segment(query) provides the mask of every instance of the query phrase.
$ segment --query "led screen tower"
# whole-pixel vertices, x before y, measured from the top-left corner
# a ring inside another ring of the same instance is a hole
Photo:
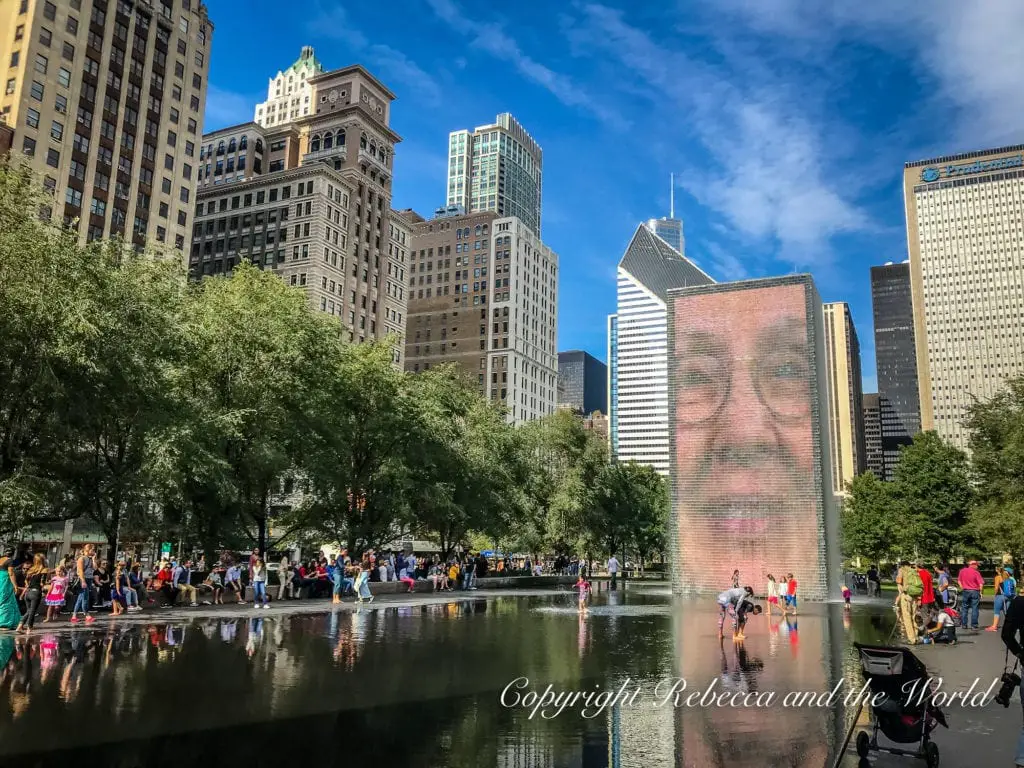
[[[818,600],[826,599],[838,569],[838,524],[832,492],[822,304],[810,276],[799,275],[670,290],[667,299],[670,461],[673,498],[670,543],[674,564],[674,586],[679,592],[717,592],[729,586],[733,569],[739,569],[743,583],[758,586],[781,568],[794,572],[802,596]]]

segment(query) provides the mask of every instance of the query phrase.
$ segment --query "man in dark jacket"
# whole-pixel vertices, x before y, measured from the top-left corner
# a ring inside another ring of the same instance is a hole
[[[1024,641],[1024,597],[1018,595],[1009,604],[1001,634],[1002,639],[1010,654],[1024,663],[1024,649],[1021,648]],[[1016,765],[1024,767],[1024,727],[1022,729],[1018,742],[1015,761]],[[1021,685],[1021,694],[1022,706],[1024,706],[1024,681]]]
[[[476,559],[476,577],[477,579],[486,577],[488,571],[489,565],[487,558],[481,553],[479,553]]]

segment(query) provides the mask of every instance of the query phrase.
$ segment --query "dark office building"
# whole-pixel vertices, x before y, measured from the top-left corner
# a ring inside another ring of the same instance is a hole
[[[866,469],[879,478],[884,478],[884,461],[882,449],[882,439],[880,405],[878,393],[865,393],[863,397],[863,410],[865,453]]]
[[[898,264],[888,264],[871,268],[871,278],[878,390],[880,411],[884,479],[891,480],[901,445],[910,444],[914,435],[920,431],[921,422],[909,262]]]
[[[608,410],[607,397],[607,365],[584,351],[575,350],[558,353],[558,406],[568,408],[585,415],[598,411],[607,414]]]

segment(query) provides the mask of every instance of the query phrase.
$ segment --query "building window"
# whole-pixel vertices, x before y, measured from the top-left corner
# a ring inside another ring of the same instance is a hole
[[[62,48],[62,57],[69,61],[73,61],[74,57],[75,49],[73,45],[69,43],[65,42]]]
[[[60,161],[60,153],[56,149],[50,148],[47,153],[47,165],[55,168],[59,167]]]
[[[69,187],[66,191],[66,204],[81,208],[82,198],[82,192]]]
[[[38,128],[39,124],[40,114],[36,109],[28,108],[26,114],[26,122],[29,127]]]
[[[52,121],[51,128],[51,137],[58,141],[62,139],[64,127],[63,124],[57,121]]]
[[[67,32],[73,35],[77,34],[78,28],[78,21],[75,17],[69,16],[67,20],[66,27]]]
[[[15,67],[19,66],[20,60],[20,51],[14,51],[11,55],[10,63],[10,67]]]
[[[35,60],[35,72],[46,75],[48,67],[48,58],[38,53]]]
[[[49,47],[52,41],[52,32],[48,28],[42,27],[40,29],[39,42],[43,45]]]
[[[48,0],[46,1],[44,7],[44,12],[43,14],[45,18],[51,21],[55,19],[56,11],[56,5]]]

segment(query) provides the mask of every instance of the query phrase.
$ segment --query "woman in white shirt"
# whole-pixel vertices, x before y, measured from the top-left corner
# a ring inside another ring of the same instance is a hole
[[[766,591],[767,613],[770,618],[773,605],[777,607],[779,603],[779,585],[771,574],[769,574]]]

